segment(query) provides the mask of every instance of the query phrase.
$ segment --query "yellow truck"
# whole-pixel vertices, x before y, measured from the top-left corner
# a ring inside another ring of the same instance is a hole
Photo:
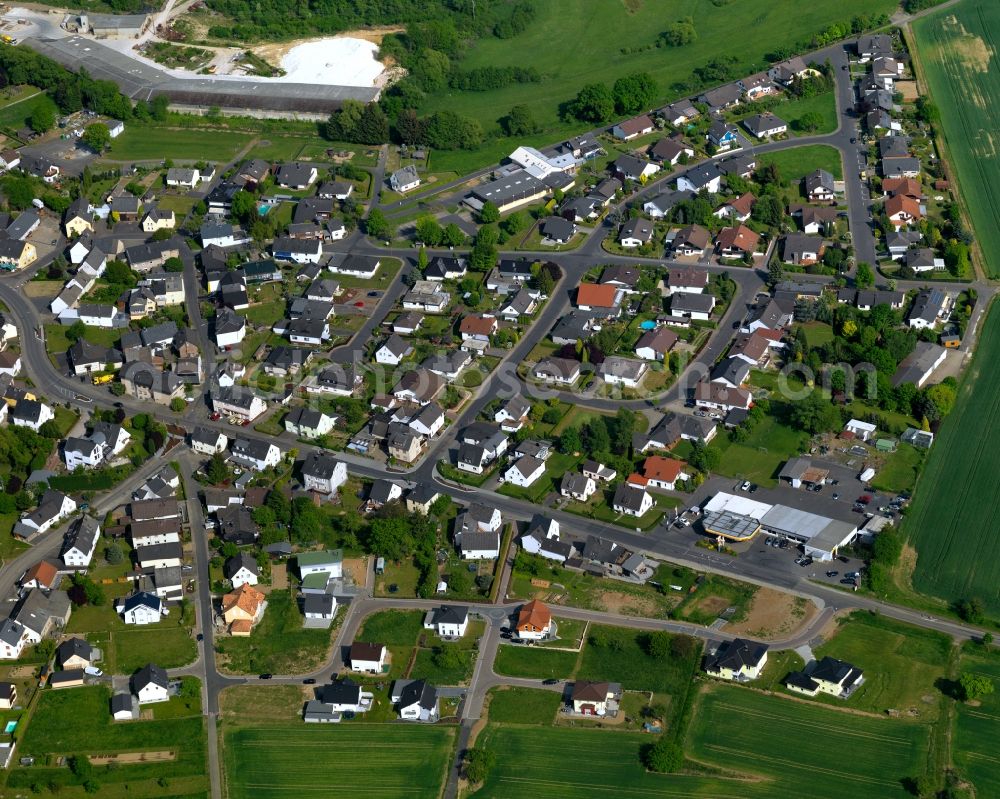
[[[106,374],[102,375],[95,375],[92,380],[93,385],[103,385],[112,382],[114,379],[114,374]]]

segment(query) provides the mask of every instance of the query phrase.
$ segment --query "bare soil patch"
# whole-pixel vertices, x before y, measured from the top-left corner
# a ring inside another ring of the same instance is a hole
[[[343,560],[342,566],[345,577],[349,577],[357,585],[365,585],[367,572],[367,567],[368,563],[367,558],[349,558]]]
[[[273,563],[271,569],[271,590],[287,589],[288,585],[287,564],[283,563]]]
[[[762,587],[754,594],[744,620],[726,625],[726,631],[739,635],[748,635],[765,640],[781,637],[786,637],[807,624],[815,616],[817,611],[814,604],[800,597],[770,588]]]
[[[711,614],[718,616],[729,607],[729,599],[713,595],[707,595],[698,600],[692,608]]]
[[[88,760],[94,765],[107,765],[112,763],[123,764],[132,764],[146,762],[163,762],[176,760],[176,753],[168,750],[126,753],[121,753],[114,755],[94,755],[88,756]]]
[[[607,612],[633,616],[654,616],[659,615],[659,608],[654,600],[623,593],[611,591],[603,591],[598,596],[598,603]]]

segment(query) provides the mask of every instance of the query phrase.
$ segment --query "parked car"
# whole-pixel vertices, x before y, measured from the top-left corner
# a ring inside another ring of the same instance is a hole
[[[273,675],[270,673],[263,673],[259,675],[259,679],[264,680],[268,680],[272,679]]]
[[[742,491],[748,491],[750,488],[751,484],[749,481],[745,481],[741,484],[740,489]]]
[[[840,573],[836,570],[831,570],[826,572],[826,577],[831,578],[837,577]]]
[[[303,680],[303,684],[308,685],[312,685],[316,683],[316,680],[313,678],[307,678]]]

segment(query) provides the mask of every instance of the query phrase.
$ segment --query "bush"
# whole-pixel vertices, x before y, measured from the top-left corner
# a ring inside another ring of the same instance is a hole
[[[684,754],[680,745],[662,734],[656,742],[645,747],[642,756],[643,763],[649,770],[662,773],[674,773],[682,767],[684,760]]]
[[[484,782],[495,765],[496,761],[495,753],[491,750],[479,747],[474,747],[466,750],[463,766],[464,773],[469,782],[476,784]]]

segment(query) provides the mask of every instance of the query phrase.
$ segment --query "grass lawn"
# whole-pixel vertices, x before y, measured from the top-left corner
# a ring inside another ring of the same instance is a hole
[[[724,795],[760,795],[775,799],[802,799],[804,784],[811,799],[840,799],[850,797],[887,799],[910,796],[901,781],[922,773],[926,765],[930,728],[926,725],[840,712],[729,685],[715,684],[702,694],[688,732],[688,754],[701,763],[764,780],[764,784],[742,783]],[[736,729],[747,734],[734,735]]]
[[[944,154],[954,171],[967,210],[973,222],[981,256],[990,277],[1000,276],[1000,162],[991,132],[1000,128],[1000,107],[988,99],[996,96],[1000,83],[1000,67],[994,58],[980,57],[981,52],[993,54],[996,31],[1000,25],[1000,6],[988,0],[967,0],[953,7],[917,20],[913,25],[916,46],[914,59],[919,76],[924,79],[941,113],[941,120],[934,126],[942,133],[946,148]]]
[[[913,502],[902,523],[902,529],[919,554],[912,581],[915,589],[951,602],[964,598],[979,598],[989,613],[1000,615],[1000,538],[994,534],[1000,511],[991,498],[996,494],[996,476],[1000,471],[1000,447],[996,444],[1000,430],[1000,405],[996,400],[1000,374],[993,366],[1000,358],[1000,313],[992,311],[984,322],[977,350],[962,382],[954,409],[941,427],[917,485]]]
[[[498,650],[494,665],[494,673],[515,677],[542,679],[552,678],[567,679],[573,676],[578,658],[578,653],[512,644],[502,644]]]
[[[727,477],[750,480],[769,487],[775,486],[781,465],[790,457],[799,453],[808,439],[807,434],[782,424],[772,414],[764,418],[745,442],[732,443],[727,435],[717,435],[709,445],[720,450],[721,460],[716,472]]]
[[[415,597],[420,576],[420,572],[411,558],[400,562],[387,562],[384,573],[376,576],[375,595],[380,596]],[[396,587],[394,591],[389,590],[390,585]]]
[[[561,702],[560,693],[553,691],[515,687],[493,689],[489,694],[488,718],[491,723],[505,723],[523,725],[549,725],[554,721]]]
[[[43,325],[48,353],[63,353],[67,351],[72,343],[66,336],[67,327],[59,324]],[[83,337],[91,343],[108,347],[114,347],[120,339],[122,330],[101,328],[86,325]]]
[[[925,459],[925,450],[918,449],[904,442],[899,442],[896,451],[890,454],[872,481],[872,486],[878,490],[893,492],[912,491]]]
[[[28,548],[28,545],[12,536],[11,532],[14,525],[21,516],[17,513],[0,514],[0,558],[5,560],[13,557]]]
[[[298,673],[317,668],[327,656],[333,634],[345,611],[340,607],[332,629],[303,629],[303,618],[293,597],[288,591],[275,591],[268,595],[268,604],[262,619],[248,638],[218,638],[217,649],[223,656],[223,664],[227,670],[238,673],[251,673],[268,672],[278,674]]]
[[[50,107],[57,116],[59,112],[53,100],[44,91],[33,95],[23,95],[19,98],[15,98],[13,102],[8,102],[0,110],[0,128],[9,128],[15,131],[26,126],[29,119],[38,108]]]
[[[789,130],[798,135],[820,135],[835,132],[837,125],[837,118],[835,96],[834,91],[829,91],[807,98],[796,98],[780,104],[775,108],[774,113],[789,124]],[[805,115],[814,112],[820,114],[823,121],[816,131],[798,131],[796,123]]]
[[[266,302],[262,302],[251,306],[242,313],[248,321],[260,327],[270,328],[277,322],[284,318],[285,312],[285,303],[283,299],[277,299]]]
[[[145,628],[112,632],[111,638],[115,666],[114,673],[130,674],[150,662],[154,662],[164,668],[171,668],[183,666],[193,662],[197,657],[197,646],[189,628],[174,626],[168,621]]]
[[[995,692],[981,698],[976,706],[963,703],[959,704],[953,730],[952,750],[955,766],[964,779],[971,781],[975,788],[975,796],[1000,796],[1000,769],[998,765],[995,742],[1000,734],[1000,694]],[[1000,684],[1000,658],[996,654],[969,647],[961,659],[961,671],[989,677],[996,684]]]
[[[818,168],[826,169],[837,179],[841,179],[843,175],[842,165],[839,152],[835,148],[825,145],[808,145],[766,154],[760,156],[759,164],[768,163],[776,164],[782,177],[793,182],[799,180],[809,173]]]
[[[204,160],[221,163],[231,161],[240,150],[250,142],[252,138],[249,134],[229,131],[223,133],[217,130],[189,128],[171,128],[155,123],[145,124],[133,121],[126,125],[126,130],[113,141],[108,157],[117,160],[152,160],[157,162],[167,159],[190,161]]]
[[[648,633],[625,628],[619,628],[601,625],[591,625],[578,669],[574,676],[579,679],[615,681],[620,682],[625,690],[664,692],[673,695],[682,694],[688,690],[701,653],[701,642],[685,636],[670,636],[679,640],[678,646],[683,650],[681,654],[660,658],[648,654],[643,644]]]
[[[196,202],[194,198],[188,196],[168,195],[161,195],[156,205],[163,211],[174,211],[176,219],[178,225],[192,210]]]
[[[626,2],[593,3],[586,0],[552,0],[537,7],[531,26],[512,39],[482,38],[471,48],[461,64],[463,69],[491,66],[535,67],[544,77],[539,83],[516,84],[500,89],[481,92],[449,90],[429,97],[420,109],[422,113],[448,109],[477,119],[487,130],[514,105],[524,103],[543,130],[536,136],[517,140],[518,144],[535,145],[553,141],[553,134],[580,129],[586,124],[568,125],[559,121],[560,105],[572,100],[581,87],[593,82],[611,84],[621,76],[638,71],[651,73],[658,90],[649,106],[656,107],[686,92],[676,84],[689,79],[692,69],[722,55],[734,56],[733,78],[765,67],[764,55],[778,46],[804,41],[831,23],[839,23],[857,13],[892,12],[895,6],[887,0],[848,0],[837,3],[825,0],[812,4],[806,12],[791,0],[776,0],[767,4],[717,4],[703,0],[685,6],[667,7],[657,3]],[[666,20],[689,15],[697,21],[697,40],[682,47],[655,47]],[[431,169],[467,171],[470,164],[486,162],[462,158],[463,153],[432,153]],[[482,149],[494,156],[510,153],[516,143],[494,141]],[[754,36],[734,39],[733,31],[753,31]]]
[[[859,610],[841,622],[835,635],[814,651],[818,659],[828,655],[852,663],[865,671],[865,682],[846,703],[831,697],[829,702],[844,704],[848,707],[882,714],[891,709],[905,713],[915,708],[921,719],[937,718],[940,691],[935,684],[942,676],[952,648],[952,640],[944,634],[918,628]]]
[[[111,693],[106,685],[98,685],[43,693],[18,745],[19,755],[35,755],[37,764],[29,769],[14,768],[8,778],[7,787],[25,789],[32,784],[60,786],[74,784],[75,780],[67,768],[54,766],[54,758],[76,754],[111,754],[150,751],[169,751],[175,754],[174,760],[119,766],[114,769],[94,768],[94,778],[101,785],[98,794],[103,797],[205,796],[209,788],[206,768],[204,723],[195,699],[186,715],[179,699],[171,700],[182,707],[154,710],[154,720],[119,723],[113,722],[108,709]]]
[[[414,678],[425,679],[432,684],[438,686],[455,686],[467,683],[472,674],[475,658],[475,652],[471,650],[456,650],[457,654],[452,654],[453,660],[449,659],[446,663],[441,663],[436,659],[434,650],[422,648],[418,652],[411,674]],[[439,648],[451,651],[452,644],[442,643]]]
[[[352,786],[367,799],[393,799],[405,797],[435,797],[440,795],[451,757],[455,734],[455,727],[413,724],[381,725],[351,722],[335,725],[298,725],[285,728],[276,737],[274,727],[227,727],[223,733],[223,754],[230,799],[285,799],[290,796],[329,795],[331,786]]]
[[[829,324],[821,322],[808,322],[800,325],[804,332],[807,344],[809,348],[817,348],[833,341],[834,337],[833,329]]]

